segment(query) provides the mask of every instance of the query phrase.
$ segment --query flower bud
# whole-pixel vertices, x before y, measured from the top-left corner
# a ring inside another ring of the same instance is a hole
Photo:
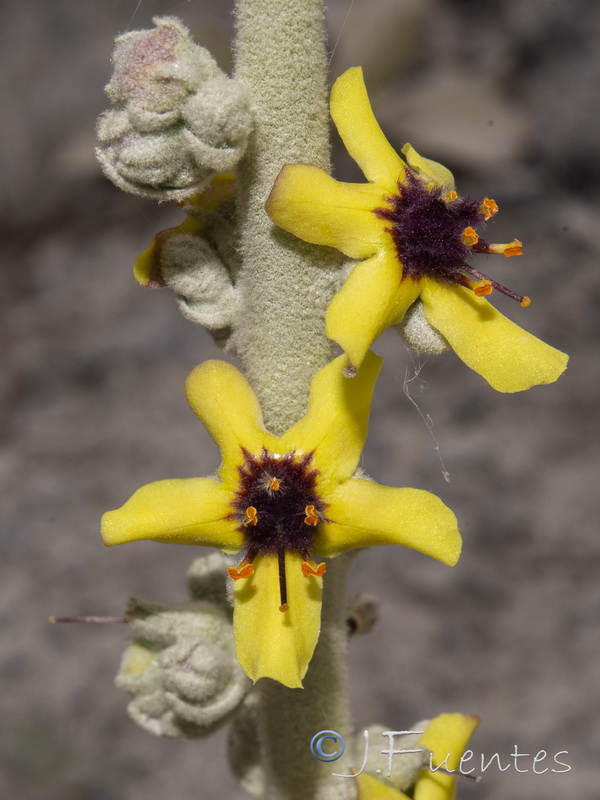
[[[449,345],[445,338],[429,323],[426,317],[422,302],[418,299],[407,311],[402,322],[394,327],[397,332],[411,349],[422,355],[437,355],[449,349]]]
[[[226,607],[204,601],[182,605],[165,605],[131,599],[127,615],[138,636],[125,651],[116,681],[118,686],[134,695],[128,706],[129,714],[136,723],[149,732],[160,736],[194,738],[207,735],[230,719],[240,705],[252,685],[235,658],[230,613]],[[213,571],[214,563],[206,575]]]
[[[105,90],[114,106],[99,118],[97,156],[107,177],[125,191],[162,200],[184,200],[201,190],[216,174],[230,170],[243,155],[252,126],[249,94],[245,87],[222,72],[209,52],[193,42],[185,26],[174,17],[153,18],[155,29],[127,33],[117,39],[113,56],[113,75]]]

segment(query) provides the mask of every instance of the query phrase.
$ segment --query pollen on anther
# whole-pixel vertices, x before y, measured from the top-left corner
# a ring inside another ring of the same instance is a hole
[[[483,216],[484,221],[488,220],[498,212],[499,208],[497,204],[493,199],[489,198],[484,198],[481,204],[480,209]]]
[[[531,299],[527,296],[523,296],[523,297],[520,302],[521,307],[526,307],[530,306],[531,302]]]
[[[443,199],[447,202],[452,202],[458,199],[458,193],[454,190],[451,191],[444,195]]]
[[[279,609],[282,613],[283,612],[287,611],[289,607],[288,604],[289,603],[285,603],[281,605],[280,605]]]
[[[504,252],[504,256],[508,257],[518,256],[522,255],[522,243],[519,239],[514,239],[509,245]]]
[[[318,577],[322,577],[326,572],[326,564],[323,562],[317,565],[315,562],[302,562],[301,567],[304,577],[314,576]]]
[[[315,505],[307,505],[305,508],[305,512],[306,516],[304,520],[305,524],[312,526],[318,525],[319,520],[317,515],[315,513]]]
[[[493,288],[490,281],[484,281],[472,287],[474,294],[478,297],[483,297],[488,295],[492,293]]]
[[[522,242],[515,238],[512,242],[505,244],[499,244],[495,243],[488,245],[487,252],[491,254],[503,254],[507,257],[522,256]]]
[[[256,526],[258,521],[257,511],[255,507],[250,506],[245,510],[246,520],[244,523],[245,526]]]
[[[233,580],[237,580],[249,577],[254,574],[254,567],[250,564],[242,564],[239,569],[232,567],[228,567],[228,574]]]
[[[479,240],[479,236],[474,229],[470,225],[464,229],[461,238],[466,245],[471,246],[475,245]]]
[[[278,479],[274,477],[271,477],[269,481],[268,488],[274,491],[278,491],[280,488],[280,483]]]

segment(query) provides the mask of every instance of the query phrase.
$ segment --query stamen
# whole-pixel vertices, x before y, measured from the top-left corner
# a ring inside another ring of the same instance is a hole
[[[481,297],[486,296],[492,293],[493,288],[490,281],[486,280],[478,284],[476,284],[472,287],[473,291],[476,296]]]
[[[326,564],[323,562],[317,565],[312,559],[310,561],[306,561],[302,562],[301,567],[304,577],[308,577],[312,575],[318,577],[322,577],[326,572]]]
[[[497,213],[499,209],[497,203],[492,199],[488,198],[484,198],[480,206],[480,211],[483,215],[483,220],[486,221],[488,220]]]
[[[305,524],[312,526],[316,526],[319,522],[319,518],[315,513],[315,505],[307,505],[305,508],[305,512],[306,516],[304,520]]]
[[[245,559],[239,566],[238,568],[230,567],[228,569],[229,576],[234,580],[238,581],[237,580],[249,577],[254,574],[254,566]]]
[[[477,244],[479,240],[479,236],[471,226],[467,226],[464,230],[461,236],[462,241],[467,245],[471,247],[476,244]]]
[[[492,244],[480,242],[472,246],[474,252],[490,254],[503,254],[507,257],[519,256],[522,255],[522,242],[515,238],[512,242],[505,244]]]
[[[451,202],[454,201],[458,198],[458,194],[454,189],[443,196],[443,200],[447,202]]]
[[[526,307],[530,305],[531,301],[529,297],[519,295],[510,289],[480,272],[467,264],[464,264],[462,269],[473,277],[483,282],[471,288],[477,296],[483,296],[491,293],[492,287],[507,296],[517,301],[522,307]],[[482,284],[486,284],[490,287],[487,291],[483,291]]]
[[[256,526],[258,522],[257,510],[254,506],[250,506],[245,510],[246,520],[244,523],[245,526]]]
[[[279,575],[280,597],[280,605],[279,610],[283,612],[287,611],[289,607],[287,601],[287,589],[285,569],[285,552],[284,548],[280,548],[278,552],[278,569]]]
[[[280,488],[280,483],[278,479],[274,477],[271,477],[269,481],[268,488],[274,491],[278,491]]]

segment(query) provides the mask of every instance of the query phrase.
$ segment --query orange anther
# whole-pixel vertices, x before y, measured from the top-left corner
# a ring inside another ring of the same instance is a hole
[[[301,567],[303,575],[307,577],[312,575],[318,577],[322,577],[326,572],[326,564],[323,562],[318,565],[313,561],[311,562],[302,562]]]
[[[309,525],[314,526],[318,525],[319,521],[318,517],[315,513],[315,505],[307,505],[305,508],[305,512],[306,516],[304,520],[305,524]]]
[[[283,603],[279,608],[280,611],[283,612],[287,611],[289,607],[288,604],[289,603]]]
[[[518,256],[522,255],[522,242],[515,238],[513,241],[507,244],[490,244],[488,248],[487,252],[495,254],[503,254],[507,257]]]
[[[518,256],[522,255],[522,243],[519,239],[514,239],[507,247],[503,254],[507,257]]]
[[[470,226],[465,228],[462,234],[461,238],[464,243],[469,246],[473,246],[479,241],[479,237],[475,230]]]
[[[486,296],[492,293],[493,288],[490,281],[482,281],[481,283],[477,284],[472,287],[474,293],[477,297],[481,297]]]
[[[246,521],[244,523],[245,526],[256,526],[258,521],[257,511],[255,507],[251,506],[246,509],[245,513],[246,517]]]
[[[454,190],[453,190],[444,195],[443,198],[446,202],[450,202],[455,201],[458,197],[458,193]]]
[[[481,204],[480,209],[481,213],[485,216],[483,216],[484,221],[488,220],[498,212],[498,206],[496,202],[492,199],[488,198],[484,198]]]
[[[244,564],[243,561],[239,568],[229,567],[228,570],[229,576],[236,581],[243,578],[246,578],[254,574],[254,569],[252,564],[248,563]]]
[[[531,300],[528,296],[524,296],[520,302],[521,307],[527,307],[531,304]]]
[[[271,477],[269,481],[268,488],[274,491],[278,491],[280,488],[280,483],[278,479],[274,477]]]

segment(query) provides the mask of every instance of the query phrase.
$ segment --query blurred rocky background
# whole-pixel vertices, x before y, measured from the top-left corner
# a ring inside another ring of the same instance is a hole
[[[494,197],[502,210],[490,230],[494,241],[524,240],[526,254],[518,260],[494,259],[493,276],[534,300],[527,310],[496,294],[493,300],[515,321],[571,355],[571,367],[557,384],[512,396],[498,395],[450,353],[425,362],[415,360],[389,331],[375,349],[386,357],[363,467],[382,483],[429,488],[443,497],[459,516],[466,547],[460,564],[452,570],[409,550],[374,549],[362,555],[355,568],[354,587],[379,596],[382,616],[374,633],[351,642],[352,691],[357,729],[376,722],[399,730],[442,711],[470,711],[483,719],[472,745],[476,755],[498,753],[507,770],[489,767],[481,784],[460,786],[461,798],[488,800],[598,797],[600,619],[600,493],[598,489],[600,390],[599,179],[600,5],[592,0],[330,0],[332,75],[362,63],[376,111],[393,145],[409,141],[425,155],[442,161],[454,171],[462,194]],[[149,26],[153,14],[178,14],[226,70],[230,68],[231,4],[227,1],[103,0],[4,0],[0,7],[2,138],[1,384],[2,577],[0,581],[0,796],[31,800],[212,800],[245,797],[227,772],[224,733],[200,743],[156,739],[134,726],[125,713],[127,697],[112,685],[127,632],[122,626],[49,626],[49,614],[121,614],[129,594],[159,601],[183,600],[186,567],[200,551],[142,542],[105,551],[97,534],[99,516],[151,480],[207,474],[217,466],[217,450],[185,403],[182,383],[192,365],[220,354],[207,333],[181,318],[168,291],[141,289],[132,279],[131,262],[156,231],[180,222],[180,211],[125,195],[105,181],[93,157],[95,120],[108,103],[103,93],[115,34]],[[363,179],[337,143],[335,157],[338,178]],[[548,773],[533,774],[533,754],[548,752]],[[518,759],[519,773],[510,757],[515,745],[531,757]],[[553,774],[555,755],[572,770]]]

